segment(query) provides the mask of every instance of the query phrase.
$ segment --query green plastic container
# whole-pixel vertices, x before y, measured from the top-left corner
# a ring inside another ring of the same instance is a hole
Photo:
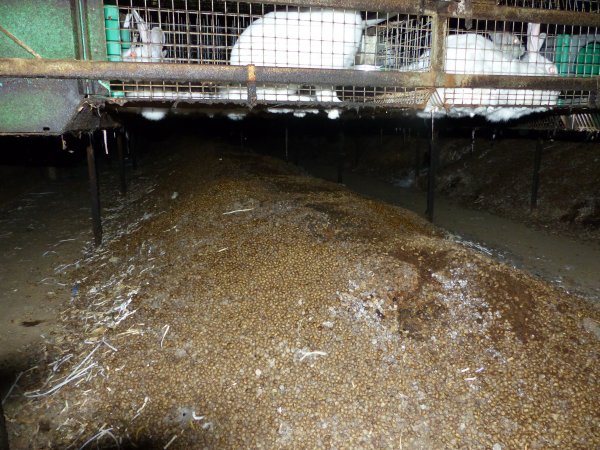
[[[600,73],[600,42],[592,42],[582,48],[578,51],[575,67],[575,71],[578,76],[585,77],[598,76]]]
[[[104,16],[105,20],[106,40],[108,41],[113,41],[120,42],[120,29],[119,10],[117,6],[108,5],[104,7]]]
[[[568,34],[564,34],[562,35],[558,35],[556,41],[556,46],[555,63],[557,67],[558,73],[561,75],[565,75],[569,74],[570,70],[569,53],[571,41],[571,36]]]
[[[121,45],[123,50],[128,50],[131,46],[131,37],[130,30],[126,29],[121,29],[120,32]]]
[[[120,43],[119,42],[107,41],[107,53],[110,57],[112,55],[116,55],[120,56],[122,52],[122,47]]]
[[[120,29],[119,10],[117,6],[109,5],[104,6],[105,29],[107,48],[108,61],[121,61],[122,46],[120,40]]]

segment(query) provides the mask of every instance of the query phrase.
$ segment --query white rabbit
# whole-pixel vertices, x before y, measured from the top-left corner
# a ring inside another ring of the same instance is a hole
[[[138,33],[143,44],[137,44],[137,36],[134,37],[131,47],[123,51],[121,56],[124,61],[147,62],[159,62],[166,56],[166,52],[163,48],[165,43],[165,34],[160,27],[155,27],[149,31],[146,22],[140,15],[136,9],[132,9],[132,12],[126,15],[123,25],[123,29],[129,29],[132,25],[132,21],[137,25]]]
[[[259,66],[341,69],[353,67],[361,42],[361,38],[366,27],[375,25],[388,19],[363,20],[358,11],[327,9],[317,9],[307,11],[277,11],[271,12],[258,19],[242,32],[232,49],[230,59],[230,65],[246,65],[253,64]],[[257,99],[264,100],[307,102],[317,100],[321,102],[340,102],[334,90],[335,79],[330,87],[318,86],[314,97],[297,94],[300,86],[290,85],[285,87],[257,88]],[[221,89],[221,98],[243,100],[247,98],[246,88],[228,88]]]
[[[527,52],[521,60],[509,57],[487,38],[472,33],[447,36],[445,72],[452,73],[503,75],[527,75],[548,76],[557,75],[556,66],[539,53],[544,39],[540,33],[540,24],[528,24]],[[504,121],[517,118],[535,112],[544,111],[557,103],[559,91],[479,88],[439,88],[431,98],[423,111],[417,114],[428,118],[432,112],[437,115],[447,115],[453,117],[461,117],[479,115],[484,116],[490,121]],[[429,51],[416,62],[404,68],[410,70],[419,70],[429,67]]]
[[[495,31],[493,32],[488,32],[488,37],[496,46],[500,51],[506,54],[509,58],[517,59],[524,55],[525,51],[525,47],[523,45],[519,36],[511,32],[503,31]]]
[[[137,43],[137,34],[134,38],[131,47],[122,52],[122,60],[128,62],[160,62],[162,58],[166,56],[166,52],[163,48],[165,43],[165,35],[163,31],[160,27],[154,27],[149,32],[147,24],[135,8],[132,12],[127,14],[122,27],[126,29],[133,27],[133,23],[136,24],[142,44]],[[169,109],[161,108],[142,108],[141,112],[142,116],[149,120],[156,121],[163,119],[166,115]],[[126,97],[153,97],[152,93],[146,95],[142,92],[134,91],[136,92],[126,92]]]

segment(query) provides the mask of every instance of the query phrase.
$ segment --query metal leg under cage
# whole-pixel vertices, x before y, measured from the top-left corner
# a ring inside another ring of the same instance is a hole
[[[122,129],[116,131],[117,135],[116,140],[119,168],[119,181],[120,179],[119,187],[119,191],[121,195],[125,195],[127,191],[126,167],[125,162],[124,136],[124,132]]]
[[[131,162],[131,166],[133,171],[137,170],[138,166],[138,158],[136,138],[130,130],[126,129],[124,133],[125,133],[125,142],[127,154]]]
[[[0,400],[0,450],[9,450],[8,434],[7,432],[5,419],[2,406],[2,402]]]
[[[534,156],[533,172],[532,177],[532,185],[530,207],[530,211],[534,211],[537,207],[538,202],[539,180],[539,174],[541,165],[543,142],[541,137],[537,139],[536,144]]]
[[[427,194],[427,205],[425,215],[430,222],[433,222],[434,214],[435,187],[437,164],[437,157],[438,159],[437,151],[436,132],[434,129],[434,122],[432,118],[431,132],[429,146],[429,162],[428,171]]]
[[[97,172],[93,135],[89,134],[89,143],[87,147],[87,155],[88,171],[90,191],[91,207],[92,227],[95,245],[98,246],[102,244],[102,234],[101,213],[99,189],[98,178],[98,172]]]
[[[288,133],[288,128],[286,125],[285,130],[285,138],[284,136],[285,141],[284,145],[285,159],[286,162],[289,162],[289,152]]]
[[[345,135],[343,129],[338,133],[337,152],[337,183],[343,184],[343,172],[345,160]]]

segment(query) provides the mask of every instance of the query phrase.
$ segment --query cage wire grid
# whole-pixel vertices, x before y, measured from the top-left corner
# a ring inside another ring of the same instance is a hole
[[[417,72],[431,72],[432,18],[428,16],[314,8],[256,3],[216,1],[183,1],[116,0],[105,5],[108,60],[138,62],[164,62],[182,64],[245,65],[285,67]],[[446,26],[444,71],[448,73],[494,75],[586,77],[597,76],[600,66],[600,36],[597,28],[590,27],[483,20],[448,19]],[[271,85],[257,84],[257,102],[303,104],[316,103],[379,104],[401,108],[450,108],[458,106],[528,107],[585,106],[590,103],[592,92],[574,90],[561,92],[538,89],[425,88],[409,89],[399,87]],[[179,100],[209,103],[247,101],[247,85],[177,82],[139,82],[132,79],[110,82],[112,96],[148,100]],[[575,11],[598,11],[598,1],[581,2],[519,1],[515,0],[509,6],[567,9]]]
[[[497,4],[504,6],[522,7],[525,8],[554,10],[580,12],[600,13],[600,0],[499,0]]]

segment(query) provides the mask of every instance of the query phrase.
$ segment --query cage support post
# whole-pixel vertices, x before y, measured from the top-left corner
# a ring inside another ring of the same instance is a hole
[[[429,146],[429,162],[428,173],[427,196],[427,206],[425,214],[427,218],[430,222],[433,222],[434,212],[435,188],[435,177],[437,166],[437,150],[436,133],[434,129],[434,122],[432,116],[432,125]]]
[[[119,165],[119,170],[120,186],[119,190],[121,195],[125,195],[127,191],[126,168],[125,164],[124,143],[124,134],[123,130],[117,130],[117,149]]]
[[[9,450],[8,435],[2,406],[2,402],[0,400],[0,450]]]
[[[137,170],[138,166],[137,155],[135,143],[135,139],[129,130],[125,130],[125,139],[126,151],[131,161],[132,170]]]
[[[289,162],[289,156],[288,137],[288,128],[286,125],[285,130],[285,146],[284,144],[285,150],[285,161],[288,162]]]
[[[101,140],[101,147],[103,148],[102,157],[106,163],[108,167],[112,168],[115,136],[114,134],[114,130],[108,130],[104,129],[100,138]],[[102,159],[100,159],[100,164],[102,164]]]
[[[539,173],[541,165],[542,151],[543,142],[541,136],[537,140],[535,149],[532,179],[532,187],[531,194],[530,211],[533,212],[537,207],[538,194],[539,186]]]
[[[343,183],[343,171],[345,151],[345,141],[344,132],[342,129],[339,133],[339,140],[337,148],[337,183]]]
[[[414,187],[417,187],[418,178],[420,169],[420,158],[421,158],[419,145],[418,146],[418,141],[414,147]]]
[[[92,228],[94,236],[94,241],[96,246],[100,245],[102,241],[102,230],[100,210],[99,188],[97,171],[93,140],[93,136],[90,132],[89,139],[89,143],[87,147],[87,158],[91,200]]]

